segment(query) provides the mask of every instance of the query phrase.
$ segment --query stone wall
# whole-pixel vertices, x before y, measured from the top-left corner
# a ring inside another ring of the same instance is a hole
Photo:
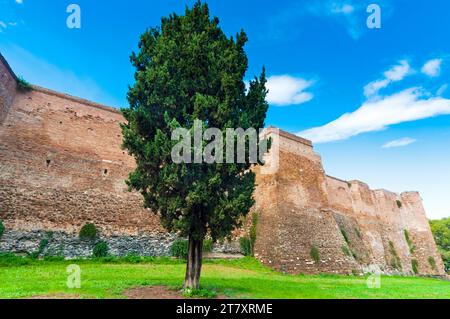
[[[80,242],[77,235],[83,225],[90,222],[100,227],[101,240],[107,241],[113,254],[120,255],[131,253],[146,255],[166,255],[176,235],[166,233],[160,224],[158,216],[143,208],[141,195],[128,191],[124,181],[135,165],[134,160],[120,147],[122,138],[119,124],[124,120],[121,114],[115,109],[38,87],[28,92],[16,92],[14,76],[5,62],[1,59],[0,68],[1,75],[0,90],[3,118],[0,124],[0,219],[4,221],[6,232],[0,240],[0,250],[18,253],[31,253],[38,249],[40,241],[51,232],[52,236],[43,254],[61,254],[68,257],[91,255],[92,243]],[[325,175],[320,157],[313,150],[311,142],[288,133],[271,128],[266,132],[275,140],[265,166],[255,168],[257,174],[256,203],[253,211],[259,214],[255,254],[262,262],[279,270],[292,273],[348,273],[361,272],[374,265],[386,272],[411,273],[411,260],[418,260],[420,274],[443,274],[443,266],[431,234],[418,193],[404,193],[400,195],[381,190],[371,191],[366,184],[357,181],[345,182]],[[215,251],[238,252],[238,245],[234,242],[216,245]],[[245,227],[235,232],[235,238],[248,232],[249,220]],[[311,255],[311,249],[318,249],[320,260],[316,261]],[[431,257],[437,262],[434,270],[428,261]],[[409,233],[410,243],[406,241],[405,230]],[[400,209],[397,204],[398,199],[402,204]],[[393,260],[399,263],[394,267]]]

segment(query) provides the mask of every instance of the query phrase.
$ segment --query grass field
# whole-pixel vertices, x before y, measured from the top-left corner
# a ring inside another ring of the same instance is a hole
[[[64,261],[42,261],[26,259],[21,259],[17,258],[0,258],[0,298],[21,298],[44,295],[73,296],[80,298],[124,298],[123,291],[129,288],[144,286],[163,285],[171,287],[179,287],[183,281],[185,266],[181,261],[169,259],[143,259],[135,258],[119,260],[115,259]],[[437,279],[381,276],[381,288],[368,289],[365,277],[328,275],[307,276],[303,275],[286,275],[272,271],[250,257],[237,260],[207,260],[204,264],[201,281],[202,287],[223,296],[234,298],[450,298],[450,282]],[[67,266],[75,263],[81,267],[81,289],[69,289],[66,284],[68,274],[66,270]]]

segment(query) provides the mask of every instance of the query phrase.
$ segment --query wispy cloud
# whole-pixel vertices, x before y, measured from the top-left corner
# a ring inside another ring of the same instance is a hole
[[[349,35],[354,39],[359,39],[363,33],[365,26],[365,7],[363,3],[350,0],[312,0],[308,1],[295,1],[274,14],[269,21],[269,29],[268,33],[271,38],[282,38],[286,33],[292,36],[292,32],[296,30],[299,22],[302,18],[313,16],[319,19],[329,19],[346,30]],[[285,31],[289,28],[289,32]]]
[[[23,0],[16,0],[14,1],[18,4],[23,4]]]
[[[315,15],[334,19],[338,23],[342,25],[347,31],[350,36],[354,39],[359,39],[362,34],[362,28],[363,22],[357,14],[363,11],[363,7],[361,4],[353,3],[348,0],[329,0],[327,1],[316,1],[311,3],[307,8],[309,12]]]
[[[364,87],[364,96],[369,97],[377,95],[380,90],[386,87],[393,82],[401,81],[408,75],[412,73],[412,70],[407,60],[402,60],[396,65],[392,66],[389,70],[385,71],[382,78],[371,82]]]
[[[121,106],[118,100],[105,91],[92,79],[88,77],[75,74],[73,71],[65,70],[54,65],[41,58],[36,56],[20,47],[13,45],[2,48],[2,53],[8,61],[15,73],[20,76],[23,76],[28,82],[48,88],[97,102],[117,107]]]
[[[297,133],[300,136],[310,139],[316,143],[322,143],[343,140],[364,133],[383,130],[392,125],[429,118],[434,116],[450,114],[450,100],[436,96],[432,96],[421,88],[410,88],[398,93],[375,100],[368,100],[364,103],[355,111],[351,113],[347,113],[335,120],[323,126],[310,129]]]
[[[331,6],[330,10],[332,13],[341,14],[350,14],[354,12],[355,11],[355,7],[353,5],[344,3],[332,3]]]
[[[444,84],[440,86],[436,93],[437,96],[441,96],[447,89],[448,88],[448,84]]]
[[[431,77],[435,77],[439,76],[441,67],[442,59],[433,59],[428,61],[422,66],[421,72]]]
[[[288,75],[281,75],[277,76],[272,76],[268,78],[266,86],[268,90],[267,100],[269,104],[277,106],[281,106],[301,104],[310,101],[314,96],[312,93],[304,91],[310,88],[314,81],[292,76]]]
[[[406,137],[407,138],[403,138],[395,140],[388,142],[381,147],[383,148],[392,148],[403,147],[414,143],[418,140],[412,138]]]

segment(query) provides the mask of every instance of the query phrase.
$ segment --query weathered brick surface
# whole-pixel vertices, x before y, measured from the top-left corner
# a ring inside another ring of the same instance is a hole
[[[129,171],[133,170],[134,160],[120,148],[121,134],[119,124],[123,117],[115,110],[103,109],[70,100],[37,90],[27,93],[18,93],[7,117],[0,129],[0,194],[1,198],[0,217],[4,219],[7,227],[19,227],[23,229],[36,229],[47,228],[75,232],[85,223],[92,221],[101,226],[105,233],[134,235],[140,232],[163,232],[157,217],[142,207],[142,202],[139,194],[128,192],[124,181]]]
[[[6,238],[25,238],[23,243],[0,242],[0,247],[36,247],[43,232],[53,230],[71,247],[75,246],[75,236],[84,223],[93,222],[101,229],[102,236],[108,237],[117,254],[125,253],[120,249],[127,243],[140,247],[147,242],[154,243],[154,238],[162,238],[163,245],[147,249],[145,253],[167,251],[166,235],[157,216],[142,207],[142,200],[139,194],[127,191],[124,181],[135,165],[134,160],[121,149],[121,130],[119,125],[124,119],[117,110],[40,88],[26,93],[16,93],[14,78],[3,61],[0,65],[0,167],[0,219],[3,219],[8,233]],[[443,265],[435,246],[420,198],[417,193],[396,194],[382,190],[371,191],[366,184],[356,181],[346,182],[325,175],[319,155],[315,154],[309,141],[281,132],[275,142],[267,163],[277,163],[274,150],[279,147],[278,169],[262,173],[261,168],[257,168],[256,204],[253,210],[260,215],[257,229],[256,256],[264,263],[280,270],[292,273],[317,273],[321,272],[344,273],[359,272],[374,264],[386,272],[411,272],[411,259],[417,259],[421,274],[443,274]],[[392,246],[401,263],[401,269],[392,268]],[[405,239],[404,230],[408,231],[415,247],[411,252]],[[320,261],[314,261],[310,254],[312,246],[319,250]],[[234,233],[238,237],[248,231],[249,220],[246,226]],[[428,261],[431,256],[437,263],[433,270]],[[397,207],[396,200],[402,201],[402,208]],[[72,250],[67,255],[77,254]]]
[[[385,190],[370,190],[366,184],[359,181],[348,182],[325,175],[320,157],[314,153],[312,145],[282,131],[278,139],[273,135],[275,143],[279,144],[279,168],[270,174],[257,174],[256,204],[254,208],[259,214],[258,235],[255,247],[257,257],[264,263],[280,270],[293,273],[313,273],[328,272],[345,273],[362,272],[368,269],[376,269],[388,273],[412,273],[412,259],[418,260],[420,274],[444,275],[443,264],[434,242],[422,204],[422,200],[417,192],[406,192],[399,195]],[[320,261],[315,263],[310,254],[313,245],[319,250]],[[405,230],[409,233],[414,249],[410,249],[405,237]],[[429,262],[430,257],[437,263],[434,269]],[[396,255],[401,265],[394,267]],[[271,153],[268,163],[275,162]],[[398,208],[397,200],[402,203]]]
[[[15,75],[11,70],[1,54],[0,55],[0,126],[6,117],[6,116],[13,101],[15,95],[16,85]]]

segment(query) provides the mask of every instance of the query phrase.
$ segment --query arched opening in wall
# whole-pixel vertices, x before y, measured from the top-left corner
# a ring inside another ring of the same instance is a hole
[[[51,163],[51,161],[52,160],[48,159],[46,161],[46,166],[49,167]]]
[[[104,169],[102,173],[103,176],[107,176],[108,174],[108,169]]]

